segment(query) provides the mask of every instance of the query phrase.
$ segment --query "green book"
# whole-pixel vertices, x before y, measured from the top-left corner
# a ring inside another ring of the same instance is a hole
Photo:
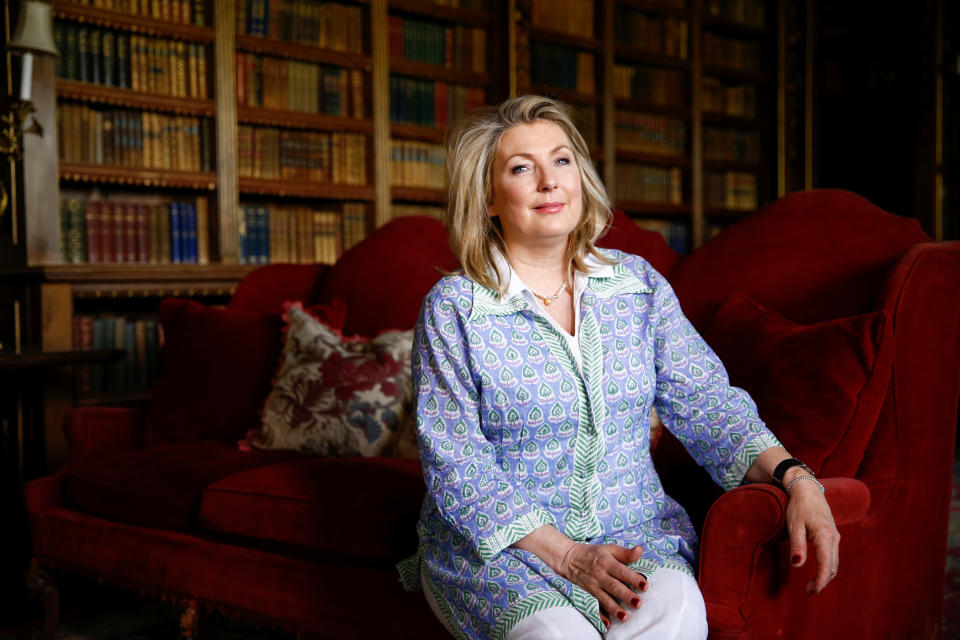
[[[77,43],[79,28],[76,24],[70,23],[65,26],[65,48],[60,57],[64,59],[64,78],[72,80],[77,80],[79,76],[78,62],[79,58]]]
[[[116,44],[116,37],[113,31],[105,31],[102,36],[102,81],[105,86],[116,86],[115,68],[116,62],[115,58]]]
[[[102,84],[102,78],[101,70],[102,64],[102,31],[93,27],[89,32],[88,40],[89,58],[90,70],[89,68],[90,81],[97,84]]]
[[[57,56],[56,63],[56,77],[61,78],[65,78],[66,66],[66,48],[66,26],[62,21],[56,20],[54,26],[54,33],[55,47],[61,54]]]
[[[89,37],[90,30],[84,26],[80,26],[77,33],[78,74],[77,79],[83,82],[90,82]]]
[[[123,88],[130,88],[130,68],[129,64],[130,38],[124,34],[118,34],[116,38],[116,86]]]

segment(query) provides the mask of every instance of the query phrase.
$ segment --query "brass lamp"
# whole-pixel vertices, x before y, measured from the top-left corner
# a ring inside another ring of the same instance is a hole
[[[30,127],[24,127],[26,120],[36,110],[30,99],[33,71],[33,54],[58,56],[53,34],[52,8],[49,3],[38,0],[22,0],[15,32],[7,47],[11,53],[20,53],[22,57],[20,95],[18,100],[12,104],[9,113],[0,116],[0,153],[13,158],[19,158],[22,153],[22,138],[24,133],[33,133],[43,136],[43,129],[34,117]],[[0,182],[0,216],[5,211],[8,197],[5,186]]]

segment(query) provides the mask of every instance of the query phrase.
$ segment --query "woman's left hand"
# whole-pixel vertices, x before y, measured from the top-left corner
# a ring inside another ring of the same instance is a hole
[[[790,489],[786,515],[787,528],[789,532],[791,564],[795,567],[803,566],[807,562],[809,540],[813,544],[818,566],[817,575],[806,586],[807,594],[820,593],[837,574],[839,562],[839,548],[840,534],[837,529],[830,508],[818,483],[808,480],[800,480]]]

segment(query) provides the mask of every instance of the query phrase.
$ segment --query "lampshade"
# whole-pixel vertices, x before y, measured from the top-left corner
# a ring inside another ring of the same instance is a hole
[[[8,45],[9,51],[24,53],[29,52],[57,56],[58,52],[55,46],[53,33],[52,8],[49,3],[36,0],[22,0],[17,24],[14,34]]]

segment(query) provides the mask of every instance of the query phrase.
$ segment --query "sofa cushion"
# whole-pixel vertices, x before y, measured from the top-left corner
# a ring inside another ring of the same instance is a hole
[[[152,443],[190,442],[208,439],[236,440],[257,425],[261,407],[270,387],[270,380],[280,354],[282,321],[280,312],[268,314],[250,311],[208,307],[190,300],[166,299],[161,302],[159,316],[164,334],[164,345],[160,355],[161,373],[153,391],[147,414],[148,441]],[[342,327],[345,311],[342,301],[335,301],[316,310],[330,325]]]
[[[893,350],[892,324],[887,313],[883,311],[807,325],[798,324],[760,305],[742,293],[734,293],[720,308],[703,335],[726,366],[732,383],[747,390],[757,403],[759,414],[790,453],[807,463],[816,472],[830,476],[854,476],[877,420],[890,378]]]
[[[395,219],[382,227],[345,253],[329,271],[321,286],[320,300],[343,299],[347,305],[347,316],[343,331],[347,335],[375,336],[385,329],[411,329],[416,321],[423,298],[432,286],[442,277],[442,273],[457,268],[457,261],[450,250],[445,229],[439,221],[428,217],[413,216]]]
[[[312,457],[235,473],[212,484],[204,490],[200,513],[201,526],[215,531],[262,540],[292,544],[314,550],[377,560],[397,561],[416,549],[415,526],[425,489],[418,460],[387,458],[316,458]]]
[[[65,502],[109,519],[132,524],[184,530],[195,528],[203,489],[210,483],[239,471],[303,457],[293,452],[240,452],[232,443],[206,441],[136,450],[101,458],[89,463],[69,467],[64,471],[63,494]]]
[[[329,456],[382,456],[392,444],[401,424],[412,419],[412,388],[410,364],[413,338],[412,331],[387,331],[372,339],[346,338],[297,306],[290,306],[282,360],[264,407],[261,426],[251,434],[250,445],[262,449],[290,449]]]
[[[643,257],[661,274],[669,278],[680,257],[666,242],[660,233],[639,228],[622,210],[614,209],[611,225],[606,232],[596,243],[597,247],[612,248]]]

